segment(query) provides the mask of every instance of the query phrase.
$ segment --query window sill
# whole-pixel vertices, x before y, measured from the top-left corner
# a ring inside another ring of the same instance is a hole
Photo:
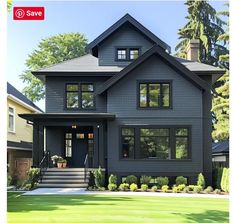
[[[14,131],[13,131],[8,130],[8,133],[15,134],[17,133]]]
[[[174,161],[179,162],[177,161],[182,162],[188,162],[193,160],[191,159],[162,159],[150,158],[136,159],[130,158],[124,159],[120,158],[119,161],[148,161],[152,162],[150,161],[158,162],[156,161],[163,162],[170,162]]]
[[[137,106],[137,109],[140,110],[172,110],[173,109],[172,106],[168,107],[141,107]]]

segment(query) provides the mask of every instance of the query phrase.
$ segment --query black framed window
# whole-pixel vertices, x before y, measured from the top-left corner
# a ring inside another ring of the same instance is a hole
[[[189,132],[187,128],[178,128],[176,129],[175,130],[175,153],[176,159],[186,159],[188,158],[189,142]]]
[[[140,150],[141,158],[150,158],[165,159],[169,159],[169,142],[170,136],[169,129],[159,128],[150,128],[152,129],[146,128],[141,128],[140,131]]]
[[[67,84],[66,87],[66,104],[67,108],[79,108],[79,85],[77,84]]]
[[[121,131],[121,144],[122,150],[121,148],[122,154],[122,158],[134,158],[134,154],[135,138],[135,133],[134,128],[122,128]]]
[[[139,49],[137,48],[138,49],[132,48],[134,49],[130,49],[129,52],[130,60],[134,60],[138,58],[139,56]]]
[[[117,59],[120,60],[127,60],[127,49],[117,49]]]
[[[68,157],[72,157],[72,133],[65,133],[65,156]]]
[[[120,155],[121,159],[142,159],[171,160],[186,160],[190,159],[191,155],[191,128],[188,126],[153,126],[144,127],[140,125],[134,125],[136,126],[128,125],[130,126],[120,127]]]
[[[82,108],[88,109],[89,108],[94,108],[94,89],[93,84],[82,84],[81,87],[81,96],[82,104]]]
[[[135,48],[126,47],[122,48],[116,48],[116,52],[117,54],[116,58],[117,60],[121,60],[128,61],[137,59],[140,55],[140,48]]]
[[[94,88],[93,84],[89,83],[78,83],[74,84],[66,84],[66,108],[71,109],[94,109],[95,106],[94,101],[95,100],[94,95]]]
[[[171,106],[171,83],[167,82],[152,82],[150,83],[139,83],[139,90],[138,88],[139,94],[139,107],[142,108],[170,108]]]

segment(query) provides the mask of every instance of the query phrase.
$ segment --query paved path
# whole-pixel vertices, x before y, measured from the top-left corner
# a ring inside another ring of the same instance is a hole
[[[88,191],[87,192],[85,188],[39,188],[32,191],[28,191],[22,195],[116,195],[121,196],[125,195],[132,196],[147,196],[168,197],[181,197],[210,198],[224,198],[228,199],[229,195],[206,194],[197,194],[177,193],[170,193],[150,192],[109,192],[103,191],[105,192],[93,191]]]

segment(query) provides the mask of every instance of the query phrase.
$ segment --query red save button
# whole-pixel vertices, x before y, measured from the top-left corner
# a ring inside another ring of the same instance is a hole
[[[13,19],[16,20],[44,20],[44,7],[14,7],[13,10]]]

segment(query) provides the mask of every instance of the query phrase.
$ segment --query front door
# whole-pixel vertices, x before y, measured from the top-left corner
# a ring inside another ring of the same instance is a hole
[[[88,143],[86,135],[83,133],[76,133],[74,136],[72,151],[71,163],[70,166],[73,167],[79,168],[84,167],[84,162],[86,155],[88,151]]]

